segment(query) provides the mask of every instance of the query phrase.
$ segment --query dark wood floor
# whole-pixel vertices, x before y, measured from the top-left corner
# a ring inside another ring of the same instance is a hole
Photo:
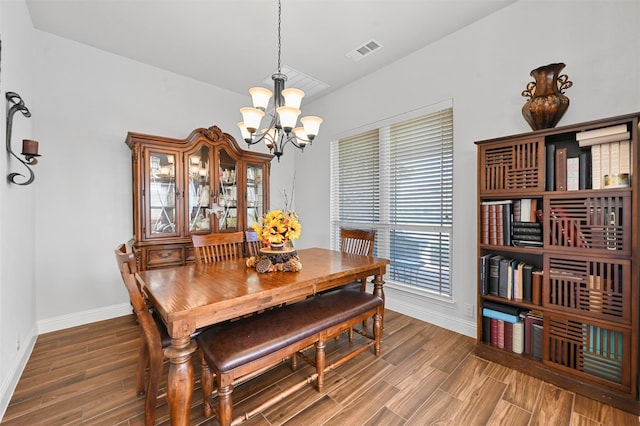
[[[554,386],[521,373],[474,356],[472,339],[388,310],[385,315],[385,332],[381,357],[376,358],[370,350],[327,374],[326,391],[319,395],[310,385],[295,395],[249,420],[245,425],[486,425],[639,425],[638,417]],[[143,425],[143,398],[135,395],[133,387],[138,343],[138,329],[133,315],[40,335],[34,350],[2,421],[1,425]],[[285,364],[239,387],[234,392],[234,415],[253,408],[280,389],[311,374],[314,370],[304,365],[294,373]],[[192,425],[216,425],[216,419],[203,419],[199,386],[193,398]],[[157,418],[159,424],[169,425],[165,398],[158,401]],[[328,345],[328,351],[338,352],[348,349],[348,340],[344,336]]]

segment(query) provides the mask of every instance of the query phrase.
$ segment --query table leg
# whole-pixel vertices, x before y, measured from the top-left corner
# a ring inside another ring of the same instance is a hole
[[[385,297],[384,293],[383,286],[385,282],[382,274],[376,274],[372,282],[373,286],[374,284],[373,294],[380,297],[383,301],[381,313],[385,312],[384,311],[385,301]],[[380,320],[380,325],[382,331],[383,329],[383,321],[384,317],[382,313]]]
[[[165,349],[165,354],[170,360],[170,364],[168,376],[167,394],[172,425],[184,426],[188,426],[190,422],[190,415],[191,403],[194,385],[193,366],[191,362],[191,358],[197,347],[196,341],[191,341],[190,336],[183,338],[172,339],[172,345]]]

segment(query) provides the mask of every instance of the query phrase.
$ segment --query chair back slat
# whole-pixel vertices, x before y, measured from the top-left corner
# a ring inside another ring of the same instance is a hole
[[[264,247],[264,245],[258,238],[256,231],[250,230],[246,231],[245,230],[246,249],[248,256],[260,256],[260,249]]]
[[[351,229],[341,228],[341,252],[346,253],[370,256],[373,254],[375,239],[375,230],[371,230]]]
[[[244,232],[236,232],[234,233],[215,233],[203,235],[192,235],[192,239],[196,255],[196,261],[199,263],[211,263],[226,260],[238,259],[243,257]]]

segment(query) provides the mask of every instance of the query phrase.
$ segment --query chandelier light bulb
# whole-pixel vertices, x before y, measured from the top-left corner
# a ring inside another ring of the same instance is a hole
[[[295,88],[286,88],[281,91],[281,93],[284,98],[285,102],[285,106],[288,106],[300,109],[302,99],[305,94],[302,90]]]
[[[251,141],[252,137],[252,135],[247,129],[244,123],[245,122],[238,122],[237,125],[239,128],[241,132],[242,138],[246,141]]]
[[[277,107],[277,112],[279,117],[282,128],[288,133],[296,126],[298,116],[300,115],[301,111],[297,108],[289,106]]]
[[[260,126],[261,121],[263,116],[265,115],[264,111],[254,108],[248,107],[244,107],[240,109],[240,111],[243,117],[243,121],[245,126],[249,133],[253,134]]]
[[[322,118],[315,116],[307,116],[300,119],[301,122],[309,139],[309,140],[313,140],[318,133],[320,125],[323,121]]]
[[[293,129],[293,131],[296,137],[296,141],[299,146],[301,147],[305,147],[308,142],[305,131],[303,127],[297,127]]]
[[[254,107],[258,109],[266,110],[270,99],[273,93],[268,89],[261,87],[253,87],[249,89],[249,93],[251,94]]]

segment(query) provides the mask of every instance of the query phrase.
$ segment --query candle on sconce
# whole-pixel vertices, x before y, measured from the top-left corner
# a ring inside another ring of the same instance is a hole
[[[23,142],[22,151],[22,155],[38,156],[38,141],[25,139]]]

